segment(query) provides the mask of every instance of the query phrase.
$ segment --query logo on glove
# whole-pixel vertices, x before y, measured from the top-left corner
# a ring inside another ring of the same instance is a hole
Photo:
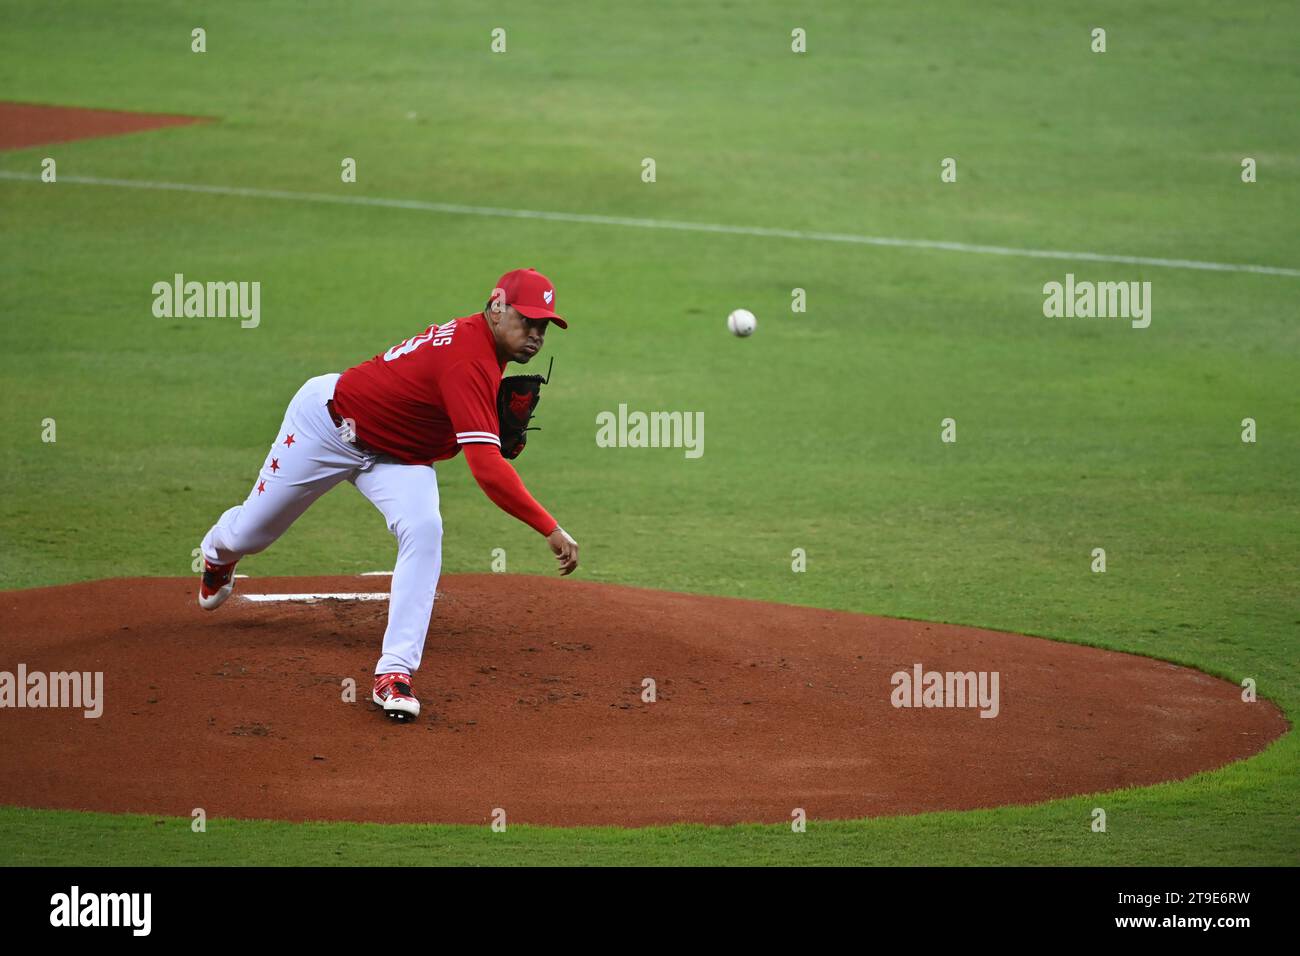
[[[512,392],[509,403],[509,407],[511,411],[520,421],[526,421],[530,415],[532,398],[532,393],[518,393]]]

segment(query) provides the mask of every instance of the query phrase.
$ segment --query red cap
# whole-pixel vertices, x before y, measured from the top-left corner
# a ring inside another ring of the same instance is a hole
[[[567,330],[567,322],[555,313],[555,293],[553,285],[548,278],[533,268],[509,271],[499,279],[493,292],[493,299],[498,298],[498,289],[504,294],[506,304],[513,306],[519,313],[530,319],[548,319]]]

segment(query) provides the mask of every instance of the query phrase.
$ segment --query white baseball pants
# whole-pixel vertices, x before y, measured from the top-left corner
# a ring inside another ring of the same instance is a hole
[[[442,529],[436,474],[432,466],[409,465],[363,452],[345,438],[346,430],[334,424],[327,408],[340,375],[334,372],[307,380],[290,402],[279,433],[245,502],[226,511],[204,537],[201,548],[204,558],[215,564],[227,564],[262,551],[275,542],[314,501],[343,480],[349,481],[379,509],[397,540],[398,552],[390,590],[388,622],[375,674],[395,672],[413,673],[419,667],[440,574]]]

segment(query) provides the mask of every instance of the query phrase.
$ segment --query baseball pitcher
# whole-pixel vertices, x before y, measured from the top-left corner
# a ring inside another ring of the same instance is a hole
[[[435,463],[454,457],[462,448],[476,482],[494,503],[544,536],[565,576],[578,566],[578,545],[527,490],[506,457],[513,458],[523,449],[528,421],[538,401],[541,376],[502,377],[507,361],[525,364],[540,352],[550,322],[567,329],[567,322],[555,313],[555,292],[551,281],[533,269],[518,269],[502,276],[482,312],[428,327],[425,331],[342,373],[325,374],[306,381],[293,398],[255,484],[243,503],[227,510],[202,539],[204,565],[198,605],[212,611],[230,597],[237,561],[270,547],[315,500],[342,481],[349,481],[381,511],[399,547],[391,584],[388,620],[371,696],[389,717],[401,720],[417,717],[420,707],[412,687],[412,675],[419,667],[440,573],[442,528]]]

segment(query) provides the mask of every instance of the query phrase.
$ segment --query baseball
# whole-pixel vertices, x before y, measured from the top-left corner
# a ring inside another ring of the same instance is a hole
[[[747,337],[755,332],[757,320],[753,313],[745,309],[737,309],[730,313],[727,320],[727,325],[730,332],[739,337]]]

